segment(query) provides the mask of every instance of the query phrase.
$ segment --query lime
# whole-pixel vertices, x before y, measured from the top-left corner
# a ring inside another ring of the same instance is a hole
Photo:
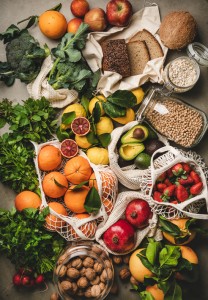
[[[134,162],[137,168],[142,169],[147,169],[150,165],[151,160],[151,156],[148,154],[143,152],[141,153],[135,158]]]

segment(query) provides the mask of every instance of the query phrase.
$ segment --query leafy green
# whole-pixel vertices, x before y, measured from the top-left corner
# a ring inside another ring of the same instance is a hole
[[[21,212],[16,211],[15,209],[8,211],[0,209],[0,252],[4,253],[11,261],[18,270],[21,267],[31,268],[38,274],[42,273],[47,277],[51,278],[52,273],[58,256],[65,244],[64,239],[56,233],[46,231],[44,227],[45,219],[49,212],[49,208],[47,207],[41,211],[34,209],[26,209]]]
[[[126,108],[124,108],[118,105],[111,103],[107,101],[103,103],[103,108],[105,112],[109,117],[114,118],[118,117],[122,117],[126,115]]]
[[[125,90],[118,90],[111,95],[107,97],[107,100],[112,103],[121,107],[128,108],[130,108],[136,105],[137,103],[136,97],[131,91]]]
[[[181,257],[180,248],[176,246],[166,245],[165,246],[160,252],[159,255],[159,259],[160,267],[165,266],[170,266],[174,267],[178,265],[178,259]]]
[[[157,262],[157,260],[158,254],[161,249],[161,243],[159,242],[149,242],[146,250],[146,256],[149,262],[153,265]]]
[[[91,187],[86,197],[84,206],[87,212],[90,213],[97,213],[101,207],[101,200],[99,195],[98,192],[95,187]]]
[[[93,74],[83,57],[81,50],[85,47],[87,32],[89,25],[82,23],[76,33],[76,34],[69,33],[65,34],[61,41],[56,48],[51,49],[53,55],[55,59],[53,66],[49,74],[48,81],[54,89],[66,88],[70,89],[74,89],[78,91],[79,95],[83,95],[85,93],[91,96],[93,91],[96,87],[98,81],[100,77],[100,71],[98,71]]]

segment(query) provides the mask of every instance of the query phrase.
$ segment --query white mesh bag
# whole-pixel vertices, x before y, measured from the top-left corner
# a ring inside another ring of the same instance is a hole
[[[120,167],[118,163],[118,160],[119,156],[117,148],[117,144],[119,140],[122,135],[133,127],[139,124],[139,122],[137,121],[132,121],[121,127],[115,128],[111,134],[111,141],[108,147],[110,166],[113,171],[117,176],[120,183],[124,185],[126,187],[132,190],[136,190],[140,189],[140,178],[143,174],[146,171],[144,170],[137,169],[135,164],[132,164],[126,167]],[[167,145],[169,144],[166,138],[162,136],[159,134],[157,134],[160,141]]]
[[[138,199],[136,198],[142,199],[148,202],[149,202],[149,197],[148,197],[141,193],[136,191],[127,191],[119,193],[117,198],[116,203],[107,221],[103,226],[99,225],[95,235],[96,239],[97,242],[101,245],[110,253],[114,255],[124,255],[131,252],[139,246],[139,245],[146,236],[150,237],[154,237],[157,241],[162,239],[161,231],[157,228],[157,221],[158,219],[156,214],[154,212],[152,217],[149,221],[149,226],[143,229],[137,229],[135,232],[135,243],[133,248],[128,251],[123,253],[119,253],[112,251],[107,247],[102,238],[102,236],[107,229],[116,222],[120,219],[124,218],[125,210],[129,202],[130,202],[134,199]]]
[[[38,176],[41,193],[42,204],[41,208],[47,207],[49,202],[57,202],[62,204],[66,208],[68,215],[66,216],[58,214],[54,210],[50,208],[50,213],[47,217],[51,225],[50,226],[49,230],[56,231],[68,241],[83,240],[91,240],[95,239],[95,233],[97,229],[98,224],[104,225],[108,218],[108,217],[112,210],[116,200],[118,192],[118,182],[117,178],[113,172],[108,166],[100,165],[95,165],[89,162],[95,174],[98,190],[99,195],[102,200],[102,204],[100,209],[97,214],[90,214],[90,217],[82,219],[79,219],[73,216],[74,215],[65,205],[64,201],[64,197],[53,199],[46,196],[42,188],[42,180],[45,175],[50,172],[45,172],[41,171],[38,167],[38,154],[41,148],[47,145],[52,145],[58,148],[60,147],[60,143],[58,140],[54,140],[41,144],[33,143],[35,150],[36,156],[34,160],[36,169]],[[63,173],[64,166],[69,159],[63,158],[61,165],[56,171]],[[82,156],[89,161],[87,157],[81,150],[78,155]],[[57,217],[55,221],[53,217]],[[69,185],[70,188],[70,182]]]
[[[187,152],[175,148],[170,146],[165,146],[165,147],[158,149],[153,155],[151,159],[151,165],[148,169],[143,175],[141,181],[141,188],[142,192],[149,196],[151,200],[149,203],[155,213],[169,219],[182,218],[189,217],[197,219],[208,219],[208,214],[203,214],[199,213],[200,210],[205,204],[208,208],[208,193],[207,189],[208,175],[208,170],[201,156],[196,153],[192,151]],[[176,164],[181,162],[189,163],[200,176],[203,183],[203,188],[201,193],[185,201],[178,204],[174,204],[166,202],[158,202],[154,200],[151,196],[153,191],[153,187],[155,183],[157,178],[163,173],[169,169]],[[154,160],[154,156],[158,154],[158,153],[162,154],[158,158]]]

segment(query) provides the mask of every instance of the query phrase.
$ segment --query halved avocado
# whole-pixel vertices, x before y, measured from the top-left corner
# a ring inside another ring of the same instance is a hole
[[[128,131],[122,136],[121,141],[122,144],[131,143],[136,143],[145,141],[148,137],[148,128],[142,125],[136,125]]]
[[[133,159],[140,153],[145,149],[145,147],[143,143],[130,143],[126,144],[123,144],[119,149],[119,153],[122,158],[127,161],[129,161]]]

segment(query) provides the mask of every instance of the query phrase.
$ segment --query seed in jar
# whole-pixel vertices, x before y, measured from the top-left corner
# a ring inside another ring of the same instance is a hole
[[[181,87],[188,87],[192,85],[196,82],[197,76],[197,72],[195,68],[194,67],[194,63],[188,58],[180,58],[176,60],[175,60],[170,64],[169,69],[169,78],[174,85]]]

